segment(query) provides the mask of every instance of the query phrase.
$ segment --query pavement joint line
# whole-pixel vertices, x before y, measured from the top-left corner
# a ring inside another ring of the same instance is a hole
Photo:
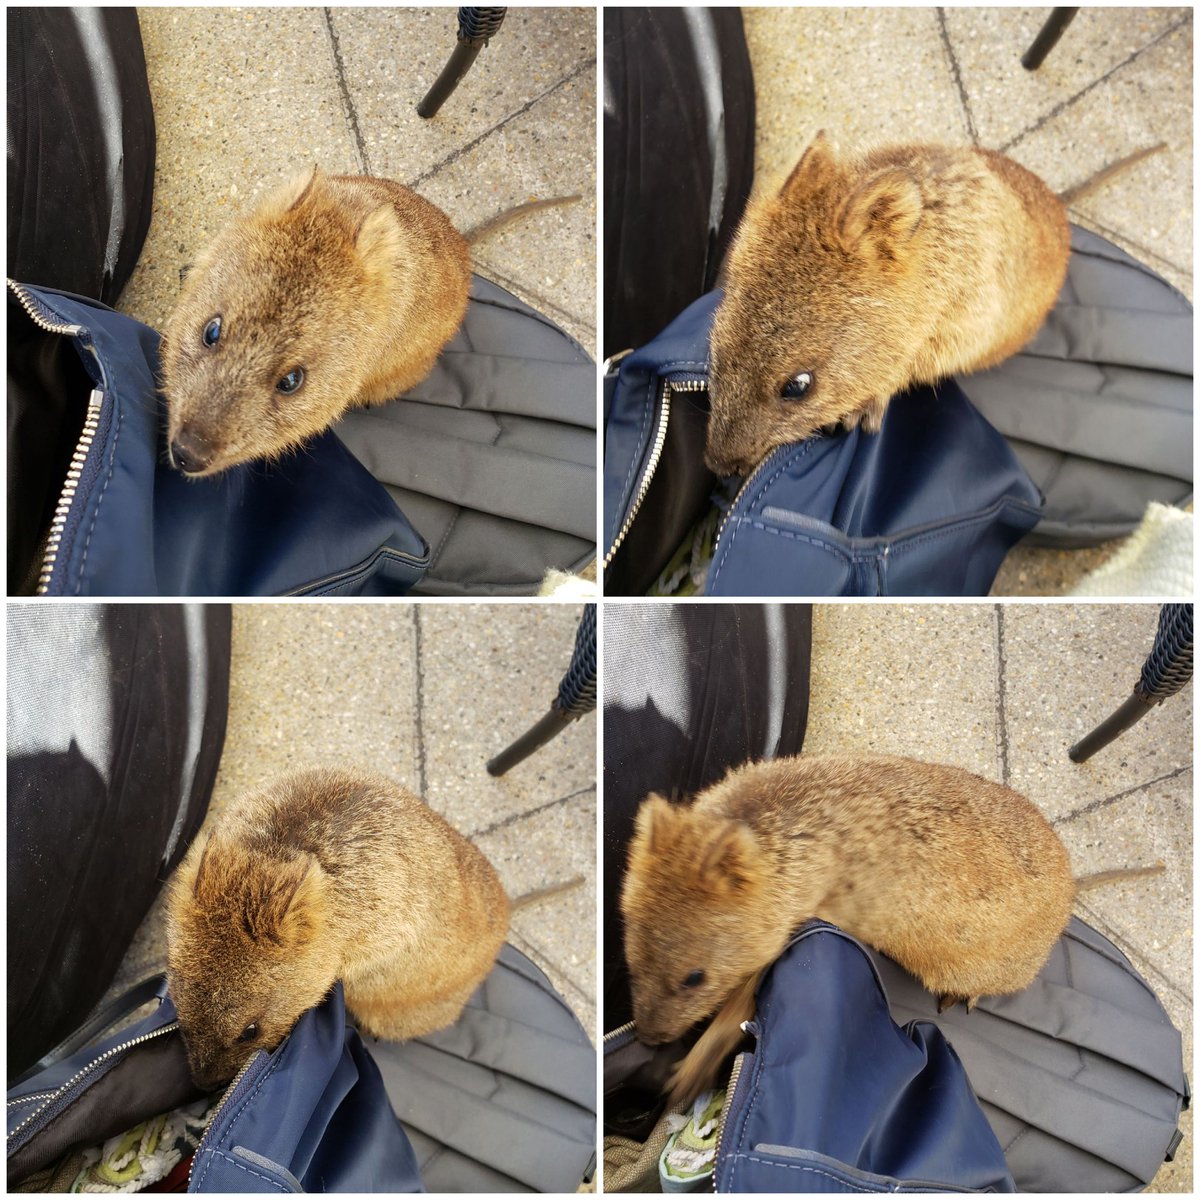
[[[588,58],[579,63],[576,67],[529,101],[506,116],[462,147],[457,148],[440,161],[409,182],[408,186],[414,189],[437,174],[444,168],[456,162],[515,119],[526,114],[536,105],[554,92],[590,69],[595,69],[596,63],[594,58]]]
[[[359,125],[356,108],[351,96],[340,49],[340,40],[333,26],[332,10],[327,7],[322,9],[334,63],[335,75],[342,101],[344,114],[348,122],[356,148],[361,173],[368,176],[373,175],[363,136]]]
[[[999,148],[999,152],[1006,153],[1019,142],[1039,131],[1047,124],[1078,101],[1119,72],[1136,61],[1139,57],[1190,22],[1191,13],[1172,25],[1072,96],[1054,106],[1032,125],[1011,139]]]
[[[1193,278],[1193,271],[1170,260],[1138,242],[1135,238],[1122,231],[1111,229],[1082,210],[1070,209],[1068,211],[1110,238],[1136,250],[1139,254],[1154,259],[1160,264],[1167,267],[1189,279]]]
[[[1127,797],[1159,783],[1171,780],[1191,771],[1192,765],[1188,764],[1170,772],[1124,790],[1111,796],[1096,800],[1051,821],[1052,826],[1058,826],[1108,807]]]
[[[421,621],[421,605],[414,605],[415,703],[414,707],[416,740],[416,762],[420,797],[424,800],[427,794],[425,742],[423,726],[423,696],[424,686],[422,626]]]
[[[589,994],[585,988],[573,978],[570,972],[566,970],[539,944],[517,930],[510,927],[510,936],[521,942],[531,957],[549,967],[569,984],[579,997],[590,1005],[595,1005],[595,997]]]
[[[583,795],[595,792],[597,786],[593,783],[567,795],[542,803],[520,813],[513,814],[479,830],[473,831],[466,835],[472,840],[491,834],[525,819],[567,803]]]
[[[952,78],[957,90],[966,120],[969,135],[973,144],[979,146],[980,140],[971,109],[967,92],[961,76],[960,68],[951,43],[945,17],[945,8],[937,7],[936,13],[941,39],[948,59]]]
[[[1003,604],[996,604],[997,664],[997,686],[996,715],[1000,746],[1001,783],[1008,787],[1010,778],[1009,747],[1006,712],[1007,702],[1005,629],[1005,609]]]
[[[473,264],[475,268],[487,274],[493,281],[511,289],[521,289],[531,302],[536,301],[535,307],[543,306],[552,310],[555,314],[575,322],[594,334],[594,329],[588,325],[586,318],[563,308],[521,281],[512,278],[483,260],[476,259]]]
[[[1082,902],[1077,902],[1077,907],[1087,913],[1090,923],[1111,940],[1121,943],[1131,955],[1137,957],[1142,963],[1147,973],[1152,973],[1167,987],[1190,1006],[1192,1002],[1192,994],[1160,969],[1154,961],[1153,955],[1149,953],[1120,929],[1110,924],[1099,912]]]

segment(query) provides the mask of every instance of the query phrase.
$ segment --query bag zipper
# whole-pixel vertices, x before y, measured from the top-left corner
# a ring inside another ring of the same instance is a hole
[[[222,1110],[238,1086],[254,1064],[259,1061],[260,1050],[250,1057],[238,1072],[227,1087],[216,1107],[211,1114],[209,1120],[193,1154],[188,1171],[188,1182],[187,1191],[191,1190],[192,1175],[196,1162],[208,1136],[221,1114]]]
[[[662,453],[670,417],[670,384],[664,381],[660,399],[659,418],[647,463],[640,480],[634,501],[614,541],[605,556],[602,566],[605,571],[609,568],[614,557],[625,539],[649,489],[650,484]]]
[[[33,1122],[43,1115],[91,1072],[111,1058],[132,1048],[179,1029],[179,1021],[173,1021],[157,1029],[118,1044],[91,1061],[61,1086],[47,1093],[34,1093],[34,1095],[47,1095],[48,1099],[27,1116],[8,1136],[9,1144]]]
[[[40,328],[48,332],[62,335],[79,336],[86,332],[82,326],[60,322],[55,324],[42,315],[43,305],[22,285],[7,277],[7,284],[10,290],[16,297],[31,320]]]
[[[36,591],[37,596],[47,594],[67,520],[74,501],[85,462],[94,440],[102,413],[104,394],[95,388],[89,395],[88,406],[83,427],[70,462],[50,527]]]
[[[88,452],[92,446],[102,413],[104,393],[98,389],[93,389],[89,396],[85,421],[70,462],[49,531],[36,591],[37,596],[47,594],[63,533],[76,493]],[[63,336],[82,337],[88,332],[83,326],[61,321],[54,321],[44,315],[45,306],[22,285],[8,277],[6,284],[32,322],[44,331]]]
[[[712,1192],[716,1191],[717,1168],[721,1155],[727,1120],[731,1108],[742,1069],[745,1056],[745,1052],[737,1054],[734,1062],[726,1089],[726,1094],[718,1121],[718,1130],[716,1150],[713,1163]]]
[[[784,444],[767,453],[751,471],[743,481],[729,506],[726,510],[718,527],[716,538],[714,542],[714,559],[721,538],[732,513],[744,495],[771,461],[783,451],[789,451],[795,448],[793,444]]]
[[[629,1022],[610,1032],[603,1035],[602,1045],[608,1045],[609,1043],[634,1031],[637,1023],[631,1019]]]

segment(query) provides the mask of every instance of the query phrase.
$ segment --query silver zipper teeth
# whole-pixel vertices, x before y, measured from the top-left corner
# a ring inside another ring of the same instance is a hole
[[[752,470],[750,474],[744,479],[733,500],[724,514],[718,528],[716,538],[714,542],[714,553],[731,515],[733,510],[741,499],[743,495],[752,484],[775,452],[771,450]]]
[[[248,1059],[227,1087],[216,1107],[212,1112],[194,1152],[188,1171],[188,1190],[190,1191],[193,1170],[199,1154],[210,1131],[220,1115],[221,1110],[232,1093],[247,1073],[258,1055],[254,1054]]]
[[[55,1100],[65,1094],[90,1072],[112,1057],[140,1044],[147,1042],[179,1028],[179,1021],[174,1021],[153,1031],[112,1047],[97,1058],[93,1060],[57,1089],[46,1094],[50,1097],[8,1134],[10,1142],[49,1107]]]
[[[88,408],[81,434],[69,465],[48,535],[46,550],[37,586],[37,595],[46,595],[53,572],[66,522],[77,491],[84,464],[94,440],[102,409],[104,394],[98,390],[93,390],[89,397]]]
[[[41,1091],[30,1093],[14,1099],[7,1100],[7,1107],[21,1106],[41,1097],[54,1095],[54,1089],[49,1089]]]
[[[8,277],[7,283],[10,290],[17,298],[32,321],[40,328],[48,332],[66,335],[79,335],[84,331],[81,326],[63,323],[53,324],[47,321],[39,312],[36,306],[37,302],[24,287]]]
[[[620,1027],[604,1035],[602,1044],[606,1044],[634,1030],[636,1026],[636,1022],[631,1020]]]
[[[717,1161],[720,1157],[727,1119],[731,1107],[743,1064],[744,1053],[738,1055],[734,1063],[726,1090],[726,1094],[718,1121],[718,1130],[716,1150],[712,1180],[712,1190],[716,1192],[716,1177]]]
[[[687,380],[678,382],[664,381],[661,397],[661,414],[648,462],[639,484],[637,496],[616,538],[604,559],[603,568],[608,569],[613,558],[627,536],[633,522],[647,494],[663,450],[670,417],[671,396],[675,392],[696,392],[707,391],[707,383]]]

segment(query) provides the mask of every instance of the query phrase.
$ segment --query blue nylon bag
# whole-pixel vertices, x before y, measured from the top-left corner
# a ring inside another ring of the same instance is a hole
[[[1016,1192],[1000,1145],[975,1096],[958,1056],[932,1021],[915,1020],[900,1028],[891,1018],[883,986],[870,956],[855,939],[830,925],[817,922],[804,927],[759,985],[756,1019],[749,1025],[756,1045],[740,1057],[717,1154],[716,1190],[740,1192]]]
[[[159,403],[156,379],[158,335],[155,331],[96,302],[46,289],[9,283],[9,304],[19,303],[41,329],[74,340],[93,389],[83,433],[74,457],[75,486],[61,497],[38,591],[50,595],[116,595],[391,594],[408,590],[422,576],[430,550],[378,482],[330,432],[274,465],[251,464],[202,480],[188,480],[170,467],[161,448]]]
[[[1040,520],[1041,496],[1003,437],[982,417],[953,380],[892,398],[880,434],[868,435],[859,430],[826,434],[773,450],[745,480],[721,524],[706,582],[705,594],[728,596],[902,595],[985,595],[1006,552]],[[707,344],[712,315],[722,296],[715,291],[694,302],[657,338],[624,358],[605,379],[606,431],[604,486],[606,592],[628,594],[645,591],[697,519],[714,484],[702,458],[707,415]]]
[[[195,1153],[188,1191],[257,1193],[282,1191],[423,1192],[414,1150],[392,1109],[380,1073],[356,1031],[347,1024],[340,982],[322,1005],[305,1013],[287,1039],[273,1053],[257,1052],[228,1091]],[[96,1144],[152,1115],[195,1099],[172,1003],[166,997],[150,1016],[27,1079],[8,1094],[8,1176],[10,1186],[73,1145]]]

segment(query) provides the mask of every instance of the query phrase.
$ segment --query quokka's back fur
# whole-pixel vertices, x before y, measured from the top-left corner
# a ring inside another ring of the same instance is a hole
[[[169,981],[196,1082],[212,1086],[232,1076],[251,1052],[275,1047],[305,1010],[320,1002],[338,978],[344,982],[346,1004],[365,1033],[404,1040],[450,1025],[491,968],[508,929],[510,906],[494,869],[479,850],[411,792],[386,779],[347,771],[321,770],[293,774],[235,801],[219,818],[209,839],[196,841],[173,878],[168,901]]]

